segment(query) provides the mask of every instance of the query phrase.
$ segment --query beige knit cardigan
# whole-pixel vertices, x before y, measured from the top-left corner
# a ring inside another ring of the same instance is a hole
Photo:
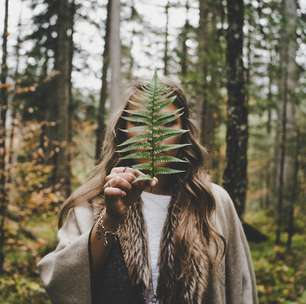
[[[55,249],[43,257],[37,264],[42,284],[48,293],[52,302],[58,304],[91,304],[91,282],[88,245],[90,233],[94,222],[96,211],[92,205],[85,201],[84,203],[73,208],[66,219],[63,226],[57,232],[58,243]],[[258,298],[256,288],[256,280],[249,247],[241,222],[237,214],[232,200],[227,191],[221,186],[214,183],[211,183],[213,193],[216,200],[216,209],[212,219],[216,229],[219,233],[223,235],[227,243],[227,248],[223,263],[224,266],[220,276],[212,277],[212,287],[210,300],[208,304],[258,304]]]

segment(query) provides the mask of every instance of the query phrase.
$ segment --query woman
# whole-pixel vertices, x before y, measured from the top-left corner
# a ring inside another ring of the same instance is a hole
[[[189,161],[175,164],[175,168],[183,169],[181,173],[157,176],[153,181],[134,181],[142,172],[131,167],[142,160],[119,160],[119,154],[115,151],[118,145],[136,134],[126,130],[135,125],[122,116],[135,105],[133,101],[146,86],[145,82],[136,83],[131,89],[124,107],[107,131],[102,151],[102,160],[96,167],[88,180],[67,199],[60,212],[58,228],[58,246],[39,261],[38,266],[42,281],[53,303],[61,304],[120,303],[132,304],[145,303],[179,304],[184,303],[214,303],[249,304],[258,303],[255,278],[249,247],[240,221],[228,192],[221,186],[211,182],[205,168],[206,149],[198,143],[196,130],[189,117],[189,110],[184,93],[177,85],[168,81],[163,81],[165,85],[173,90],[174,102],[163,109],[164,112],[172,112],[176,109],[183,107],[183,114],[167,127],[188,129],[189,132],[168,138],[162,143],[190,143],[184,147],[168,153]]]

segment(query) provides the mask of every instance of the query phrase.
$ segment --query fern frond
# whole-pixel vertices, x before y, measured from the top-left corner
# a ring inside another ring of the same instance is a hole
[[[119,130],[128,133],[136,132],[138,134],[130,138],[117,146],[121,148],[115,151],[124,155],[120,157],[120,160],[127,159],[144,159],[145,163],[135,164],[132,167],[146,173],[136,178],[134,182],[141,180],[149,180],[159,174],[175,174],[185,171],[170,168],[157,166],[158,162],[165,164],[170,163],[188,162],[188,160],[184,160],[173,156],[161,154],[164,152],[176,149],[180,149],[191,144],[190,143],[180,144],[163,144],[162,141],[170,137],[175,136],[189,132],[189,130],[168,128],[164,125],[174,121],[184,114],[183,107],[179,108],[172,112],[162,112],[161,110],[174,102],[176,97],[173,90],[159,81],[156,70],[155,70],[152,80],[146,83],[142,90],[137,90],[133,96],[133,100],[128,101],[131,105],[137,108],[133,110],[124,110],[125,114],[122,118],[138,126]]]

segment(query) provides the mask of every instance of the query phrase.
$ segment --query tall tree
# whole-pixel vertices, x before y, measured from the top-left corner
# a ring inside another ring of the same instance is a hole
[[[211,6],[209,1],[200,1],[199,6],[200,11],[199,30],[199,56],[201,64],[202,76],[202,93],[203,99],[202,106],[201,129],[201,139],[203,144],[210,150],[212,147],[213,136],[214,130],[214,119],[211,105],[212,103],[209,97],[209,89],[208,85],[209,71],[209,49],[211,48],[210,41],[210,35],[211,25],[210,21],[211,10]]]
[[[299,183],[298,176],[300,163],[299,158],[300,153],[301,151],[300,147],[301,143],[299,131],[299,129],[297,129],[296,142],[294,148],[295,148],[294,163],[293,174],[292,187],[290,190],[290,204],[288,207],[288,213],[287,234],[286,249],[289,250],[291,249],[293,236],[294,234],[294,212],[296,204],[297,199],[298,201]]]
[[[58,111],[56,101],[56,83],[55,79],[57,75],[54,67],[57,50],[58,30],[57,24],[58,4],[59,0],[31,0],[31,8],[33,12],[33,31],[23,39],[26,41],[30,41],[33,46],[25,55],[35,59],[35,65],[28,64],[23,72],[25,81],[21,83],[24,86],[37,85],[35,92],[29,96],[25,97],[24,102],[26,106],[25,110],[31,107],[36,109],[34,118],[42,123],[39,145],[43,152],[41,159],[39,161],[52,166],[52,171],[49,176],[48,185],[56,185],[56,165],[57,133],[56,122]],[[22,118],[25,122],[27,119],[27,111],[24,111]],[[45,10],[39,10],[43,5]]]
[[[69,113],[68,122],[68,131],[69,129],[68,139],[69,147],[73,146],[72,145],[73,139],[73,104],[72,83],[72,78],[71,76],[73,68],[73,64],[74,50],[75,52],[74,45],[74,38],[75,18],[77,7],[75,1],[76,0],[71,0],[70,9],[70,22],[69,27],[70,25],[70,38],[69,53],[70,51],[69,60],[69,104],[68,108]],[[68,155],[68,171],[71,175],[72,168],[71,170],[71,162],[72,154],[70,149],[69,148]],[[71,191],[71,177],[67,182],[68,193],[69,192]]]
[[[130,12],[129,21],[132,25],[132,29],[129,47],[129,60],[128,73],[127,77],[130,81],[131,80],[133,76],[134,63],[134,58],[132,52],[134,45],[134,39],[137,32],[135,28],[135,23],[138,18],[138,13],[136,9],[135,2],[134,0],[131,0]]]
[[[245,207],[247,184],[247,156],[248,134],[248,109],[245,95],[245,91],[243,57],[243,35],[244,13],[244,5],[243,0],[227,0],[228,27],[226,39],[227,43],[226,57],[227,61],[227,89],[228,93],[226,143],[226,164],[223,177],[224,181],[224,186],[228,191],[233,199],[239,216],[243,214]]]
[[[224,50],[222,46],[222,38],[224,41],[224,36],[222,31],[218,30],[217,26],[221,24],[222,18],[223,6],[222,1],[208,1],[199,1],[199,5],[198,52],[199,63],[198,66],[198,78],[199,96],[201,96],[200,122],[201,136],[201,142],[208,150],[210,155],[218,152],[217,135],[217,131],[221,121],[220,117],[221,113],[220,109],[223,99],[221,96],[220,92],[224,82],[222,72],[224,65]],[[217,161],[218,157],[211,157],[209,166],[215,169],[218,165]]]
[[[8,156],[8,160],[7,165],[8,163],[7,176],[7,184],[11,183],[13,178],[11,170],[13,165],[14,147],[15,135],[17,127],[17,111],[18,105],[20,101],[16,95],[14,95],[11,102],[10,106],[11,110],[11,115],[10,119],[11,123],[10,126],[9,143],[7,151]],[[21,33],[22,31],[22,10],[21,10],[18,21],[17,30],[17,36],[15,50],[15,69],[14,73],[15,87],[15,93],[17,89],[19,84],[19,77],[20,57],[20,52],[22,45]]]
[[[8,202],[8,198],[6,192],[6,166],[5,162],[6,158],[6,123],[8,103],[8,88],[7,81],[8,73],[7,56],[8,26],[8,22],[9,0],[5,0],[5,6],[4,25],[2,39],[2,52],[1,71],[1,75],[0,79],[1,83],[0,92],[0,273],[2,273],[4,269],[4,253],[5,235],[4,226]]]
[[[71,20],[71,8],[68,0],[62,0],[58,2],[57,34],[58,33],[57,45],[54,68],[58,73],[55,80],[56,89],[55,90],[56,103],[58,112],[57,115],[57,134],[58,146],[56,158],[56,183],[57,181],[63,194],[66,198],[70,193],[70,180],[71,176],[69,162],[69,114],[70,92],[70,83],[71,71],[70,66],[71,58],[70,60],[71,52],[70,50],[71,46],[71,40],[70,36],[72,35]]]
[[[110,58],[111,64],[111,90],[110,88],[111,96],[111,104],[110,111],[111,109],[111,114],[115,114],[120,108],[122,103],[121,98],[121,76],[120,78],[121,70],[121,53],[120,30],[120,0],[112,0],[111,3],[111,27],[110,34],[111,32],[110,42],[110,46],[111,54]]]
[[[168,44],[169,26],[169,15],[170,1],[167,1],[165,8],[165,12],[166,20],[164,36],[164,54],[163,58],[164,66],[164,75],[168,75],[169,71],[169,50]]]
[[[189,19],[188,14],[189,16],[189,1],[187,0],[185,4],[185,20],[183,28],[181,35],[181,47],[180,62],[181,74],[184,79],[187,75],[188,50],[187,45],[188,33],[190,30],[190,26]]]
[[[282,102],[279,105],[278,113],[280,122],[278,126],[279,140],[278,174],[277,172],[278,185],[277,210],[278,215],[275,241],[278,245],[281,241],[281,234],[283,226],[288,224],[288,212],[292,207],[292,195],[295,191],[296,175],[296,166],[295,168],[297,143],[296,108],[295,92],[297,85],[297,79],[298,75],[296,62],[297,42],[296,44],[297,13],[296,0],[283,0],[283,6],[282,11],[283,15],[282,28],[282,38],[280,48],[281,70],[280,97]]]
[[[111,15],[111,0],[108,0],[105,26],[104,43],[104,48],[102,58],[102,67],[101,86],[99,104],[97,120],[96,139],[96,146],[95,159],[99,162],[101,152],[102,144],[104,140],[105,132],[105,117],[106,119],[105,111],[105,107],[107,96],[107,78],[109,63],[110,33]]]

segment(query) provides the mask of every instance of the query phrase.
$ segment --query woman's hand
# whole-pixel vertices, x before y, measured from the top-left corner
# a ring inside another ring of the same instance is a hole
[[[128,207],[135,201],[136,201],[142,192],[148,185],[153,187],[157,184],[158,180],[155,176],[153,180],[146,180],[138,181],[134,183],[132,182],[140,175],[144,174],[138,170],[128,167],[115,167],[111,170],[110,174],[105,177],[104,192],[105,201],[106,207],[106,212],[109,218],[119,222],[123,221],[127,212]]]

